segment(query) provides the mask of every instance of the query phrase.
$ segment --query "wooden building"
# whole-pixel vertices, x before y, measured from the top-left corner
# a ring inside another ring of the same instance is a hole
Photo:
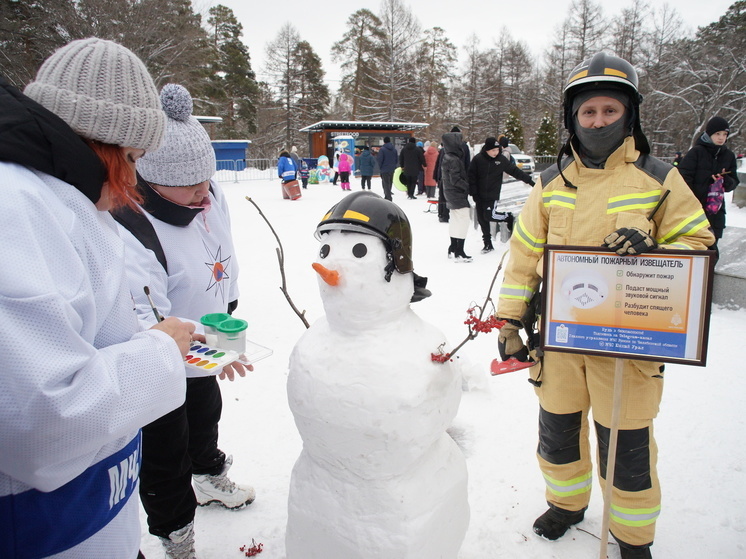
[[[383,143],[383,138],[388,136],[398,152],[411,136],[415,136],[417,131],[427,127],[428,123],[396,122],[353,121],[320,121],[300,130],[300,132],[308,132],[308,153],[313,159],[325,154],[331,161],[334,154],[334,137],[339,136],[351,136],[354,140],[356,148],[360,149],[367,144],[375,154]]]

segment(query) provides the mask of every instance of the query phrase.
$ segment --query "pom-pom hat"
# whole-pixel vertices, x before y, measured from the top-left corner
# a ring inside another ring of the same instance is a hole
[[[148,151],[158,149],[165,129],[166,119],[160,107],[157,91],[151,77],[142,61],[128,49],[114,42],[97,38],[75,40],[56,51],[41,65],[34,81],[26,86],[24,93],[64,120],[77,134],[85,138],[119,146],[142,149]]]
[[[166,134],[161,148],[140,158],[137,162],[137,170],[147,182],[159,185],[176,187],[196,185],[208,180],[213,176],[216,170],[216,157],[209,137],[203,126],[192,116],[193,104],[191,96],[185,87],[175,84],[167,84],[161,92],[161,104],[168,118]]]

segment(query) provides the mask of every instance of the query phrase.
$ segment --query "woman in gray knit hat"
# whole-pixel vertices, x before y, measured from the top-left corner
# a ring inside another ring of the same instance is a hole
[[[198,322],[202,316],[215,313],[232,313],[238,306],[238,262],[232,238],[228,205],[220,185],[211,179],[216,170],[215,154],[207,132],[192,115],[193,102],[189,92],[181,85],[167,84],[161,92],[161,103],[168,118],[166,135],[162,146],[138,160],[137,165],[144,202],[136,211],[125,209],[115,214],[125,244],[131,290],[141,322],[154,323],[150,300],[162,312]],[[235,484],[227,475],[233,459],[218,448],[218,424],[222,409],[221,393],[215,376],[201,376],[187,379],[186,402],[174,411],[144,427],[140,493],[150,533],[159,537],[169,559],[191,559],[195,558],[194,523],[196,506],[214,503],[230,509],[242,508],[255,500],[254,488]],[[216,373],[233,380],[236,374],[244,376],[247,367],[235,361]],[[146,280],[149,284],[151,300],[144,296],[142,285]],[[164,255],[163,263],[155,255],[160,251]]]
[[[139,555],[139,509],[136,492],[141,450],[140,427],[171,411],[184,401],[184,360],[195,326],[171,317],[144,331],[138,325],[124,271],[124,247],[107,209],[132,202],[136,159],[159,146],[166,125],[155,87],[143,64],[131,51],[113,42],[92,38],[72,42],[49,56],[23,94],[0,77],[0,211],[12,225],[4,229],[0,256],[5,264],[0,272],[0,315],[4,318],[5,350],[0,361],[0,549],[0,557],[98,557],[133,559]]]

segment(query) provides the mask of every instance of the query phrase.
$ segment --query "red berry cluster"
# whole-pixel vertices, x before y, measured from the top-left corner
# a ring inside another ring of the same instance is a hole
[[[431,353],[431,359],[433,362],[444,363],[450,360],[450,354],[448,353]]]
[[[258,542],[258,545],[252,537],[251,547],[244,545],[239,548],[240,551],[243,552],[246,557],[252,557],[257,555],[262,552],[263,548],[263,544]]]
[[[478,333],[488,333],[495,329],[500,329],[507,322],[503,320],[498,320],[496,316],[492,314],[485,320],[481,320],[474,314],[477,307],[468,308],[468,317],[464,322],[464,324],[468,325],[470,329]]]

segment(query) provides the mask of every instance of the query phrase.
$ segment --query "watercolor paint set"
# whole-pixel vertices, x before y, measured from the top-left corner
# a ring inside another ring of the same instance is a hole
[[[225,350],[209,346],[207,344],[195,341],[191,346],[185,357],[185,364],[187,371],[187,377],[198,377],[216,375],[220,373],[223,367],[239,359],[240,355],[237,351]]]
[[[213,347],[201,342],[193,342],[185,358],[185,364],[188,378],[217,375],[221,372],[223,367],[235,361],[239,361],[246,365],[251,364],[273,354],[272,350],[247,340],[244,353]]]

